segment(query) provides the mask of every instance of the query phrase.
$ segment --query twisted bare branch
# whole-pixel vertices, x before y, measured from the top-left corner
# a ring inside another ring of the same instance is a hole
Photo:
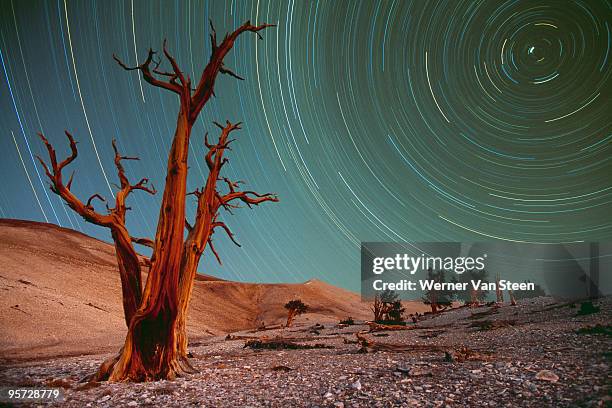
[[[112,139],[112,146],[115,154],[114,158],[114,162],[117,169],[120,182],[120,191],[117,193],[115,201],[115,207],[109,211],[114,214],[124,223],[125,221],[125,212],[130,208],[125,205],[126,200],[132,191],[136,190],[141,190],[153,195],[155,195],[157,191],[154,186],[149,186],[149,178],[143,178],[136,184],[132,185],[126,175],[122,162],[124,160],[139,160],[139,158],[130,156],[122,156],[118,149],[116,139]]]
[[[95,199],[97,199],[101,201],[102,202],[106,202],[106,199],[99,194],[97,193],[95,193],[88,199],[85,206],[93,209],[92,201]]]
[[[208,242],[208,244],[212,252],[216,258],[219,264],[222,265],[222,262],[213,244],[212,237],[209,237]]]
[[[215,228],[222,228],[226,233],[233,243],[239,247],[241,247],[241,246],[236,240],[233,233],[232,232],[229,228],[224,222],[217,221],[212,224],[213,233]]]
[[[206,67],[202,73],[195,90],[191,98],[190,116],[193,123],[205,104],[214,93],[214,86],[216,78],[219,73],[228,75],[241,80],[244,79],[238,75],[224,65],[223,61],[225,57],[232,48],[236,39],[243,33],[248,32],[252,32],[256,33],[259,39],[263,39],[258,32],[269,27],[273,27],[276,25],[270,24],[252,25],[249,20],[232,32],[226,35],[220,44],[217,43],[217,38],[216,31],[211,20],[210,25],[211,30],[210,37],[212,53],[209,61]]]
[[[134,237],[130,237],[131,242],[144,246],[151,248],[155,247],[154,246],[154,241],[148,238],[142,238]]]
[[[155,67],[151,71],[151,63],[156,52],[151,49],[149,49],[147,58],[143,63],[135,67],[128,67],[117,55],[113,54],[113,59],[124,69],[128,71],[137,70],[141,71],[143,79],[151,85],[169,90],[180,95],[184,95],[185,87],[176,82],[176,78],[181,78],[176,71],[172,74],[160,71],[158,69],[160,63],[156,63]],[[155,77],[154,73],[159,75],[172,77],[168,82]],[[165,54],[166,50],[164,50]]]
[[[222,204],[228,204],[234,200],[238,200],[244,202],[249,208],[253,205],[258,205],[266,201],[277,202],[279,201],[277,195],[272,193],[259,194],[259,193],[252,191],[235,191],[229,193],[222,197]]]
[[[51,184],[51,190],[62,198],[68,205],[72,209],[87,221],[97,225],[108,226],[112,226],[114,222],[113,218],[109,215],[104,215],[96,212],[90,202],[95,198],[103,199],[99,194],[95,194],[87,200],[87,205],[77,198],[70,190],[73,178],[73,176],[71,176],[67,185],[63,183],[62,169],[76,159],[78,152],[75,140],[69,132],[65,131],[71,150],[71,154],[65,159],[59,163],[58,162],[55,150],[48,140],[42,133],[38,133],[38,135],[47,148],[50,164],[50,168],[40,156],[36,156],[43,167],[46,175]]]

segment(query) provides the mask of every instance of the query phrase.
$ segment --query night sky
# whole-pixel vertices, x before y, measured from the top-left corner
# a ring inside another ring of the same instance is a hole
[[[0,216],[50,222],[110,241],[109,230],[83,222],[52,193],[34,156],[45,152],[35,132],[43,131],[63,157],[68,151],[63,129],[71,131],[80,144],[73,190],[83,201],[96,191],[109,198],[117,177],[113,163],[112,138],[117,138],[122,154],[140,156],[141,161],[125,163],[132,181],[148,176],[161,191],[178,105],[176,95],[143,82],[136,71],[126,73],[111,59],[114,52],[130,65],[143,62],[148,48],[160,49],[164,37],[183,70],[197,79],[210,56],[209,19],[215,24],[219,37],[246,21],[279,24],[262,32],[262,42],[251,32],[241,36],[225,62],[246,81],[223,76],[216,82],[216,97],[205,107],[192,133],[189,190],[203,185],[206,175],[204,131],[218,132],[212,121],[244,121],[225,171],[230,178],[244,180],[256,191],[278,193],[280,201],[224,217],[243,247],[237,248],[220,233],[215,242],[223,267],[207,252],[199,270],[224,278],[247,281],[292,282],[318,278],[356,291],[359,287],[360,241],[474,241],[565,242],[610,240],[612,236],[612,134],[610,97],[612,9],[611,1],[276,1],[16,1],[0,0],[0,175]],[[128,224],[134,236],[154,236],[161,192],[156,196],[133,193]],[[188,199],[188,212],[192,218],[196,199]]]

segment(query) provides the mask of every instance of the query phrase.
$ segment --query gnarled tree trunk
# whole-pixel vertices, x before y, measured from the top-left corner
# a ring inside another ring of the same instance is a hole
[[[295,310],[290,310],[288,313],[288,315],[285,327],[291,327],[292,324],[297,314]]]
[[[121,356],[110,375],[109,380],[133,380],[137,381],[173,378],[183,371],[183,364],[178,361],[179,354],[175,345],[175,333],[174,326],[178,310],[177,306],[179,297],[178,285],[181,268],[185,219],[185,203],[187,170],[187,161],[191,124],[188,118],[188,111],[185,106],[181,106],[175,134],[168,161],[168,170],[163,198],[160,210],[158,226],[149,275],[140,307],[129,325],[128,332]]]
[[[128,231],[122,226],[111,228],[111,234],[115,245],[115,249],[121,280],[124,316],[128,328],[131,321],[141,303],[142,297],[141,268],[138,256],[132,244]]]

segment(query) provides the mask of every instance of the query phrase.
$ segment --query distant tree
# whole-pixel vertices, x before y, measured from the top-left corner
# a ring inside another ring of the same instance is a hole
[[[472,305],[478,304],[485,301],[485,300],[489,292],[488,290],[473,289],[472,281],[480,281],[484,283],[488,283],[488,274],[486,270],[470,270],[459,275],[459,277],[456,281],[460,283],[467,283],[466,290],[464,291],[457,291],[456,295],[457,299],[464,302],[465,304]]]
[[[396,292],[392,290],[386,289],[381,293],[380,297],[382,302],[385,303],[392,303],[398,300],[399,296]]]
[[[383,315],[384,311],[383,309],[384,305],[382,301],[381,300],[380,296],[377,292],[373,300],[373,304],[371,308],[375,322],[382,320]]]
[[[347,317],[339,322],[339,324],[348,325],[354,325],[355,323],[354,319],[350,316]]]
[[[400,323],[404,321],[403,313],[405,312],[405,308],[403,308],[401,301],[397,300],[392,303],[390,308],[387,313],[387,320],[392,323]]]
[[[433,289],[426,291],[424,296],[422,298],[423,303],[430,305],[432,313],[437,313],[440,308],[445,309],[452,306],[452,302],[456,296],[456,291],[447,289],[441,290]],[[440,283],[445,283],[446,281],[445,271],[434,271],[430,268],[427,273],[428,279]]]
[[[399,322],[403,321],[402,314],[406,310],[402,308],[401,302],[399,299],[399,295],[394,291],[387,289],[386,290],[376,295],[373,302],[372,310],[374,315],[374,321],[380,323],[386,323]]]
[[[542,296],[546,296],[546,294],[544,290],[539,284],[535,284],[535,289],[533,290],[520,290],[514,291],[514,295],[516,299],[525,299],[537,297]],[[531,281],[525,279],[524,283],[531,283]]]
[[[290,301],[286,303],[284,307],[288,310],[288,315],[286,325],[286,327],[290,327],[293,322],[294,318],[299,315],[306,313],[309,307],[299,299],[295,299]]]

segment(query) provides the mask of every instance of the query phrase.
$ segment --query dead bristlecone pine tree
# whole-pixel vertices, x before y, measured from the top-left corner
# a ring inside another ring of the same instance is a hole
[[[223,74],[242,79],[224,64],[224,59],[242,33],[254,33],[261,39],[260,31],[272,26],[268,24],[253,25],[248,21],[218,42],[214,27],[210,24],[211,56],[195,87],[163,43],[163,56],[170,67],[166,70],[161,67],[162,61],[153,50],[149,50],[146,60],[138,66],[129,67],[116,56],[112,56],[122,69],[138,71],[147,83],[176,94],[179,102],[176,126],[167,162],[167,171],[155,239],[132,237],[126,227],[126,201],[132,192],[139,190],[152,194],[157,193],[145,177],[134,184],[128,179],[123,165],[124,161],[138,158],[120,155],[117,143],[113,140],[114,160],[119,180],[118,190],[114,192],[114,207],[107,206],[107,212],[100,212],[94,208],[95,200],[106,201],[100,194],[94,194],[84,203],[71,192],[72,176],[65,183],[63,170],[77,158],[77,145],[71,134],[66,132],[72,153],[65,159],[58,162],[53,146],[41,133],[40,137],[48,150],[48,163],[39,158],[51,183],[51,190],[62,198],[69,207],[89,222],[108,228],[114,241],[121,282],[124,316],[128,330],[124,345],[116,356],[105,361],[91,379],[98,381],[147,381],[170,379],[193,370],[187,358],[186,320],[197,266],[206,247],[220,260],[211,240],[215,231],[223,231],[237,244],[228,226],[218,218],[221,209],[230,212],[242,203],[250,207],[269,201],[279,201],[275,195],[239,190],[239,183],[222,176],[221,171],[228,159],[223,157],[233,140],[228,137],[240,128],[240,123],[214,124],[221,130],[218,139],[212,143],[205,135],[204,144],[208,150],[205,159],[210,173],[202,187],[190,193],[186,192],[191,131],[203,108],[213,95],[217,75]],[[148,267],[148,274],[144,288],[141,281],[142,267],[133,244],[143,245],[152,248],[152,257],[143,267]],[[186,219],[186,200],[188,195],[196,196],[197,204],[195,220]]]
[[[308,309],[308,306],[298,299],[294,299],[286,303],[284,307],[288,310],[288,314],[287,318],[286,327],[291,327],[292,324],[295,318],[299,315],[306,313]]]

